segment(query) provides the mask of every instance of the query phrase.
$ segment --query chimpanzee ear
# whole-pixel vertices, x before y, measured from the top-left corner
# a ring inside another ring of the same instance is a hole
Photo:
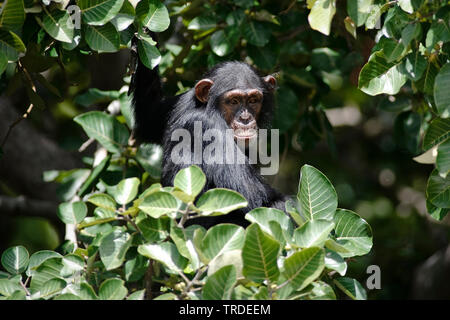
[[[266,83],[272,92],[276,87],[277,83],[277,82],[275,78],[271,75],[269,75],[263,78],[263,79]]]
[[[212,80],[208,79],[201,79],[195,86],[195,94],[198,100],[204,103],[206,103],[208,101],[208,97],[210,89],[214,82]]]

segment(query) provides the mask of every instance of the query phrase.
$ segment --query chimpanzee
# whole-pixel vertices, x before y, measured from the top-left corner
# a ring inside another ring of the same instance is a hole
[[[247,199],[249,207],[223,216],[195,219],[195,222],[206,227],[223,222],[233,223],[244,226],[249,224],[244,218],[244,214],[254,208],[261,207],[273,207],[285,211],[284,202],[288,198],[267,184],[246,157],[244,163],[222,164],[212,163],[203,157],[200,163],[194,161],[194,155],[182,164],[175,163],[172,158],[172,152],[179,141],[173,141],[173,133],[178,129],[186,129],[195,140],[199,133],[195,128],[196,124],[201,123],[201,134],[211,128],[222,133],[231,128],[235,139],[221,139],[224,148],[232,148],[235,155],[241,150],[236,142],[240,141],[246,143],[257,135],[257,128],[267,128],[270,124],[274,106],[273,93],[276,87],[276,79],[272,76],[260,77],[252,67],[245,63],[233,61],[219,64],[204,75],[191,90],[174,97],[163,97],[160,79],[157,68],[150,70],[139,61],[131,83],[135,118],[135,135],[146,142],[163,143],[162,186],[173,186],[173,179],[179,170],[192,164],[197,164],[205,173],[207,182],[204,191],[213,188],[227,188],[237,191]],[[203,151],[208,143],[202,142],[201,147]]]

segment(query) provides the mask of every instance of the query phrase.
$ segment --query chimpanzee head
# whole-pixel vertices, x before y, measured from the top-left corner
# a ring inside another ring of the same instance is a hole
[[[257,129],[268,127],[273,110],[273,92],[276,86],[276,79],[272,76],[260,77],[253,68],[246,64],[241,62],[226,62],[217,66],[205,75],[202,80],[198,81],[195,87],[195,93],[196,97],[202,105],[206,105],[207,109],[219,111],[227,124],[234,132],[235,139],[248,141],[257,137]]]

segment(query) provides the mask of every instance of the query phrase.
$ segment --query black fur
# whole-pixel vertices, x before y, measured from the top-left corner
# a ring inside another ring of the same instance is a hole
[[[162,142],[164,151],[163,158],[163,167],[161,183],[165,186],[173,186],[173,180],[177,172],[190,164],[174,164],[171,159],[172,150],[179,141],[171,141],[172,132],[179,127],[189,130],[194,140],[194,121],[202,121],[203,131],[214,128],[224,132],[229,128],[218,108],[218,101],[222,94],[233,89],[259,88],[264,94],[263,104],[258,121],[258,128],[268,128],[273,110],[273,94],[268,84],[247,64],[240,62],[226,62],[216,66],[200,79],[210,78],[214,83],[209,92],[209,98],[207,103],[202,103],[196,98],[194,89],[173,98],[163,98],[160,81],[157,68],[149,70],[139,62],[133,79],[131,89],[134,93],[135,131],[138,138],[157,143]],[[259,174],[254,166],[249,164],[247,158],[245,164],[208,164],[204,162],[198,165],[206,175],[207,180],[205,191],[212,188],[226,188],[234,190],[242,194],[248,200],[248,207],[224,216],[210,217],[192,220],[192,223],[200,224],[206,227],[223,222],[235,223],[244,226],[249,224],[244,218],[244,214],[254,208],[261,207],[274,207],[284,211],[284,203],[286,197],[268,185]],[[234,148],[235,154],[239,152],[238,146],[232,141],[228,148]],[[204,142],[202,150],[208,145]]]

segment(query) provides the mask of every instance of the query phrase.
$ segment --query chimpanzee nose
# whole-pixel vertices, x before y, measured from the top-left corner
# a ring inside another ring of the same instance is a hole
[[[251,120],[251,115],[246,109],[245,111],[241,113],[240,118],[241,122],[244,124],[248,124]]]

